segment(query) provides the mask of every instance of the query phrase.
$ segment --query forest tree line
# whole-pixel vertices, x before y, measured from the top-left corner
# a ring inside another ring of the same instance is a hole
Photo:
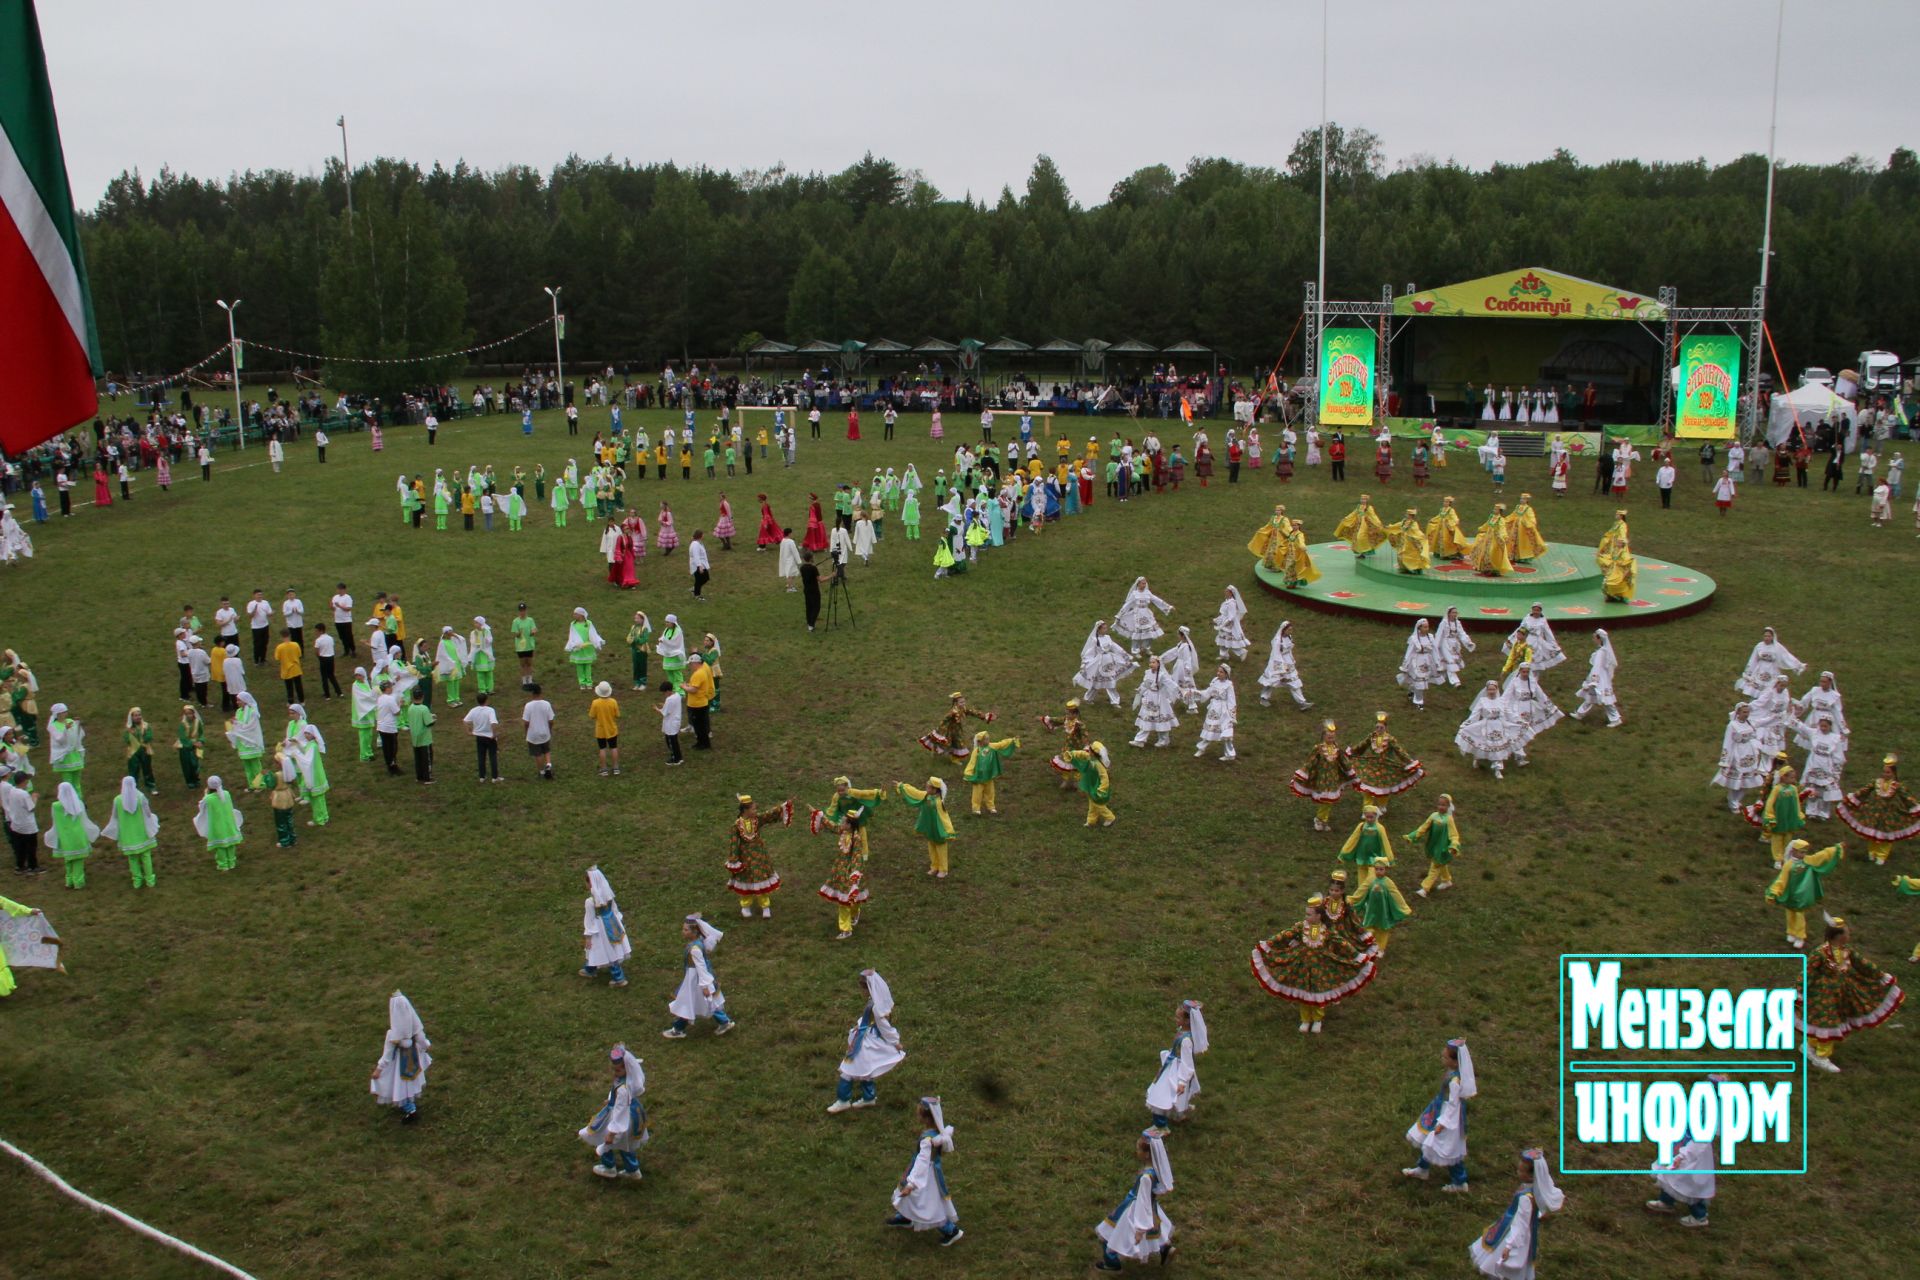
[[[1194,338],[1244,370],[1277,360],[1302,308],[1302,283],[1316,272],[1318,131],[1307,130],[1281,170],[1210,158],[1138,169],[1091,208],[1076,204],[1053,161],[1040,155],[1020,193],[1005,188],[993,202],[942,195],[910,169],[870,155],[838,175],[722,171],[571,158],[547,175],[523,166],[491,173],[381,159],[352,172],[352,206],[338,162],[318,177],[271,170],[212,181],[170,173],[121,175],[83,225],[104,359],[120,376],[170,374],[221,346],[227,327],[214,299],[242,297],[241,337],[305,352],[397,358],[461,348],[523,330],[549,313],[543,285],[560,286],[568,359],[653,371],[663,362],[732,355],[756,340],[977,338],[1141,340],[1158,345]],[[1534,264],[1649,293],[1673,284],[1683,305],[1747,305],[1756,281],[1767,161],[1584,164],[1562,151],[1540,162],[1477,171],[1421,157],[1389,168],[1377,136],[1333,125],[1329,152],[1328,291],[1332,298],[1377,298],[1381,285],[1429,287]],[[1783,165],[1777,174],[1769,324],[1787,372],[1883,345],[1907,355],[1920,336],[1920,160],[1903,147],[1882,164]],[[437,367],[344,365],[328,370],[334,382],[379,392],[459,373],[459,360]],[[499,364],[552,362],[546,329],[476,359]],[[250,350],[250,368],[313,363]]]

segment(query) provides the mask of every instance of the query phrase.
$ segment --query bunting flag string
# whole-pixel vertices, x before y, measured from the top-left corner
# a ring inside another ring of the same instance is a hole
[[[242,339],[242,345],[248,347],[323,364],[354,364],[395,365],[424,363],[491,350],[514,342],[553,324],[552,316],[548,316],[518,332],[490,342],[443,353],[391,358],[328,355],[282,348],[251,339]]]
[[[130,385],[117,384],[120,392],[135,394],[154,388],[170,386],[186,380],[189,376],[213,362],[227,359],[231,345],[223,342],[219,347],[201,359],[166,377]]]

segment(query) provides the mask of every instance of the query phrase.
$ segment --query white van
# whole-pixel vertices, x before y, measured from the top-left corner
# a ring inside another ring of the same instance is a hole
[[[1860,375],[1861,389],[1869,392],[1897,390],[1900,382],[1900,359],[1895,353],[1884,351],[1865,351],[1857,356],[1854,367]]]

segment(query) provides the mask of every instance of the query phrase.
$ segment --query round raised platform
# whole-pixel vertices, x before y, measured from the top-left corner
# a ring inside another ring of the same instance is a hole
[[[1668,621],[1706,607],[1717,583],[1701,572],[1645,554],[1639,556],[1638,594],[1629,604],[1607,600],[1602,591],[1603,575],[1594,558],[1594,548],[1550,542],[1544,555],[1507,576],[1492,578],[1476,575],[1467,564],[1443,561],[1418,575],[1400,573],[1391,547],[1379,546],[1370,556],[1355,558],[1346,542],[1314,543],[1309,550],[1322,577],[1306,587],[1286,588],[1280,575],[1257,560],[1254,569],[1261,586],[1277,596],[1293,599],[1320,611],[1361,613],[1404,620],[1421,616],[1436,618],[1455,607],[1467,627],[1484,630],[1511,629],[1536,601],[1556,628],[1618,627]]]

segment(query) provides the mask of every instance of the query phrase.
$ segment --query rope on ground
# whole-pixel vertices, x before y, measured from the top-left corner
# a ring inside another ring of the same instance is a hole
[[[186,1242],[180,1240],[76,1189],[44,1164],[4,1139],[0,1139],[0,1150],[20,1161],[33,1173],[92,1212],[108,1216],[137,1233],[238,1280],[257,1280],[248,1273]]]

